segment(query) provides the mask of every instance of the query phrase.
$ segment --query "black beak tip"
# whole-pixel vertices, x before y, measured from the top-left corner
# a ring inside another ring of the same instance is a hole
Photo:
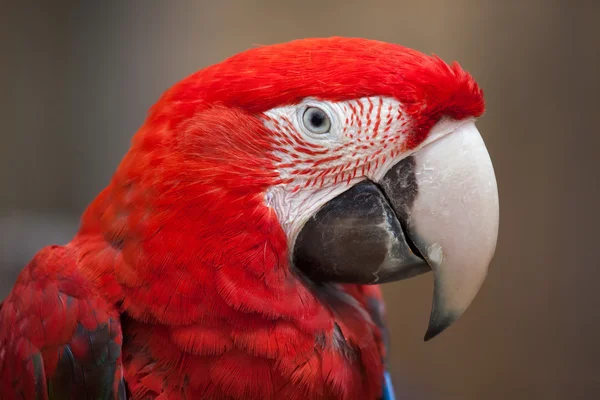
[[[427,342],[435,337],[442,332],[445,328],[438,326],[434,327],[430,326],[429,327],[425,334],[424,338],[424,342]]]
[[[457,320],[458,316],[453,313],[449,313],[445,315],[438,315],[432,316],[427,330],[424,337],[424,342],[427,342],[437,336],[445,330]]]

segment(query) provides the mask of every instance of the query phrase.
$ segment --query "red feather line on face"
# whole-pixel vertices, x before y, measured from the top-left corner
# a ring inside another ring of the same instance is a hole
[[[343,102],[331,103],[337,111],[331,111],[338,116],[334,120],[335,139],[331,142],[312,139],[301,133],[301,127],[291,121],[288,115],[293,114],[298,110],[296,105],[275,108],[261,114],[266,126],[271,130],[271,135],[276,138],[275,145],[275,154],[284,162],[275,162],[278,171],[283,179],[291,180],[290,189],[294,192],[304,188],[320,188],[333,185],[339,182],[348,185],[357,179],[363,179],[370,171],[374,172],[388,160],[406,151],[414,126],[405,118],[399,102],[395,99],[377,96],[351,100]],[[381,125],[382,119],[388,123]]]

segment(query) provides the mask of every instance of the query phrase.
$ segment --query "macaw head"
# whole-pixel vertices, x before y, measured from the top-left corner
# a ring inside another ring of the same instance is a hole
[[[273,257],[289,274],[314,284],[335,283],[374,284],[395,281],[430,271],[434,273],[434,299],[426,340],[436,335],[458,318],[474,298],[484,280],[495,249],[499,222],[497,186],[489,155],[474,122],[484,111],[483,93],[474,80],[458,64],[448,65],[440,59],[398,45],[369,40],[337,38],[298,40],[277,45],[254,48],[194,74],[167,91],[151,111],[111,184],[123,188],[106,196],[118,197],[104,214],[109,238],[127,254],[127,239],[143,237],[147,254],[168,248],[169,259],[188,266],[194,258],[218,267],[235,259],[238,273],[258,276],[266,282]],[[254,287],[244,298],[249,308],[260,289]],[[233,290],[234,283],[217,280],[218,290]],[[190,280],[198,279],[196,270],[185,272]],[[240,249],[260,249],[251,256]]]

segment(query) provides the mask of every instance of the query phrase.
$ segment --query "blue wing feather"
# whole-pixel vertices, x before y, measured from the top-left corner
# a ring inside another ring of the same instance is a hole
[[[382,400],[396,400],[396,399],[392,382],[391,377],[388,371],[384,371],[384,380],[383,393]]]

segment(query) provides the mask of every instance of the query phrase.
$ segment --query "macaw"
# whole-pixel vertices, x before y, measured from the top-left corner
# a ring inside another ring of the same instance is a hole
[[[5,399],[341,399],[345,400],[394,399],[386,367],[387,335],[380,284],[432,271],[434,279],[433,301],[426,341],[443,331],[465,311],[482,285],[495,250],[498,227],[498,197],[493,165],[474,121],[485,111],[482,89],[462,67],[399,45],[366,39],[333,37],[301,40],[250,49],[194,74],[168,89],[151,109],[110,182],[84,212],[78,232],[67,245],[44,247],[26,266],[0,309],[0,398]]]

